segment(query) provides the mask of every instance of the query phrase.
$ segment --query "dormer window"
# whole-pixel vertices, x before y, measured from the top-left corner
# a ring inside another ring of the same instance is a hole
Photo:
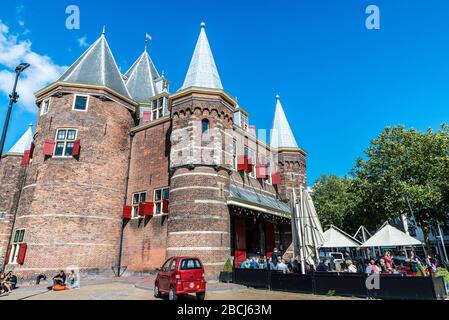
[[[158,120],[164,116],[164,111],[165,99],[166,98],[162,97],[155,100],[153,100],[152,109],[152,121]]]
[[[89,96],[79,95],[75,95],[73,106],[73,110],[76,111],[87,111],[88,109],[89,100]]]
[[[244,114],[241,109],[234,113],[234,124],[242,128],[245,132],[248,131],[248,116],[245,112]]]
[[[43,101],[41,105],[41,115],[45,115],[49,112],[50,100],[51,99],[47,99]]]

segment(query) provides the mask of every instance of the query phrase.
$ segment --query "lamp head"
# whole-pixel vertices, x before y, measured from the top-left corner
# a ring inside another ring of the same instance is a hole
[[[21,64],[17,66],[15,70],[17,72],[15,73],[20,73],[24,71],[29,67],[30,67],[30,64],[26,63],[21,63]]]

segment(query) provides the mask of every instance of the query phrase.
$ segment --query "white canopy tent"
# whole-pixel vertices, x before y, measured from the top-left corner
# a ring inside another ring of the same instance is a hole
[[[340,229],[334,226],[330,226],[332,227],[323,234],[325,241],[321,247],[322,249],[339,248],[358,248],[361,246],[361,242],[356,239]]]
[[[394,247],[417,246],[421,246],[422,244],[420,241],[410,236],[396,228],[386,223],[380,230],[361,246],[362,248],[377,247]]]

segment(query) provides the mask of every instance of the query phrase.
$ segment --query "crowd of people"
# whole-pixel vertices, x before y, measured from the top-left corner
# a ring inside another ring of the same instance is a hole
[[[345,252],[343,261],[337,261],[332,257],[324,257],[321,262],[317,265],[310,264],[306,262],[305,269],[307,273],[314,271],[321,272],[339,272],[373,274],[403,274],[411,276],[429,276],[434,274],[437,270],[439,263],[435,257],[430,255],[423,261],[412,252],[408,253],[408,257],[395,257],[391,251],[385,251],[383,255],[377,258],[361,259],[356,259],[352,258],[349,252]],[[300,256],[293,259],[284,259],[282,254],[275,248],[271,257],[263,256],[260,257],[256,256],[245,260],[240,266],[241,269],[256,269],[277,271],[285,273],[299,274],[302,272]]]

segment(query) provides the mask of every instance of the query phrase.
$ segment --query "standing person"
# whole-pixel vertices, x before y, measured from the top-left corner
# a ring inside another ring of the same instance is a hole
[[[274,265],[277,266],[278,261],[279,263],[279,258],[281,258],[281,254],[278,250],[277,248],[274,248],[272,255],[272,260]]]
[[[426,260],[426,270],[428,274],[430,276],[436,273],[437,269],[437,268],[433,262],[432,263],[431,256],[428,256]]]
[[[301,268],[298,260],[296,258],[293,262],[292,267],[292,272],[295,274],[300,274],[301,272]]]
[[[392,270],[393,268],[393,259],[390,251],[386,251],[383,258],[385,263],[385,265],[387,269]]]

